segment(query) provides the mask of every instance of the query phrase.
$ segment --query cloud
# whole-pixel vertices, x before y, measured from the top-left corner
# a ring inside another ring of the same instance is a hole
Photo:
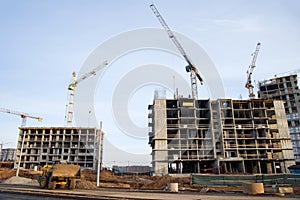
[[[226,31],[230,31],[247,32],[257,32],[262,30],[263,28],[260,23],[260,17],[253,17],[249,18],[231,19],[214,19],[210,20],[211,24],[216,27]]]

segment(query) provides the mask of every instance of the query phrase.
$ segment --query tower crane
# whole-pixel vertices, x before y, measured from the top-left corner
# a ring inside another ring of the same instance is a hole
[[[108,61],[105,61],[98,66],[94,68],[89,72],[86,73],[79,77],[76,77],[76,73],[74,71],[72,74],[72,78],[71,82],[68,87],[69,93],[68,111],[67,122],[67,127],[71,127],[73,123],[73,115],[74,97],[76,88],[79,83],[89,77],[93,75],[96,75],[96,72],[105,66],[109,65],[108,64]]]
[[[152,5],[151,3],[150,7],[167,33],[169,37],[173,42],[181,54],[184,58],[188,65],[186,67],[186,72],[189,72],[190,74],[191,81],[192,97],[194,98],[198,98],[197,82],[197,78],[200,82],[202,86],[203,83],[203,80],[198,71],[197,67],[193,64],[191,60],[187,55],[184,49],[177,39],[172,31],[166,23],[165,21],[153,3]]]
[[[256,66],[255,65],[257,58],[261,43],[257,43],[256,48],[254,53],[252,53],[252,60],[248,69],[246,73],[247,73],[247,81],[245,85],[245,86],[248,90],[249,94],[249,98],[252,99],[254,99],[255,96],[254,91],[254,87],[252,83],[252,75],[253,71]]]
[[[8,109],[4,108],[0,108],[0,112],[2,112],[16,115],[20,116],[22,119],[21,127],[25,127],[26,125],[27,118],[37,119],[40,123],[43,119],[43,118],[35,116],[29,115],[28,113],[15,111]]]
[[[43,119],[43,118],[35,116],[29,115],[28,113],[15,111],[9,109],[1,108],[0,107],[0,112],[1,112],[17,115],[21,117],[22,119],[21,127],[25,127],[26,125],[27,118],[37,119],[40,123]],[[18,162],[16,176],[20,175],[19,174],[19,171],[21,159],[24,145],[24,143],[26,132],[24,132],[22,139],[20,154],[19,160]],[[1,146],[1,150],[2,148],[3,143]]]

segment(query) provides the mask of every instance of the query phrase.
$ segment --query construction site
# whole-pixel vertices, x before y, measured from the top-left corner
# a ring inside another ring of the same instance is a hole
[[[199,195],[204,195],[204,199],[254,199],[253,195],[258,195],[258,199],[278,199],[278,196],[287,199],[296,199],[300,197],[300,176],[298,172],[300,160],[300,127],[299,123],[300,103],[300,95],[296,72],[262,81],[258,85],[257,99],[252,78],[261,43],[257,43],[255,50],[252,55],[250,65],[247,70],[246,89],[250,98],[244,99],[218,98],[217,99],[199,98],[198,91],[198,84],[204,84],[204,78],[153,3],[150,8],[188,66],[184,67],[190,78],[190,95],[186,97],[175,92],[173,98],[162,98],[158,95],[154,95],[153,101],[148,107],[148,144],[151,149],[151,165],[121,166],[113,165],[112,169],[104,167],[103,160],[104,138],[105,136],[101,121],[99,127],[76,127],[74,119],[74,97],[77,91],[77,86],[110,64],[106,59],[102,64],[79,76],[74,72],[68,88],[68,100],[66,114],[66,125],[49,127],[37,126],[26,126],[27,119],[41,121],[42,117],[1,107],[0,112],[15,115],[23,119],[19,130],[16,148],[4,148],[0,143],[0,196],[11,193],[15,195],[8,198],[16,198],[20,195],[26,194],[30,196],[58,198],[127,199],[199,199]]]

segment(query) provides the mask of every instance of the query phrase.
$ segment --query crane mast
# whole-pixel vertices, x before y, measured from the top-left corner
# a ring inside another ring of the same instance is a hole
[[[186,71],[189,72],[190,72],[191,83],[192,97],[196,99],[198,98],[197,81],[197,77],[200,82],[202,86],[203,82],[203,80],[198,71],[197,67],[193,65],[191,61],[187,55],[184,49],[177,39],[174,34],[165,21],[153,3],[152,5],[151,3],[150,7],[167,33],[169,37],[173,42],[177,48],[188,64],[186,67]]]
[[[29,115],[28,113],[15,111],[8,109],[4,108],[0,108],[0,112],[8,113],[11,114],[20,116],[22,119],[21,127],[25,127],[26,125],[27,118],[37,119],[40,123],[43,119],[43,118],[35,116]]]
[[[1,108],[0,107],[0,112],[2,112],[17,115],[21,117],[22,119],[21,127],[25,127],[27,118],[37,119],[40,123],[43,119],[43,118],[35,116],[29,115],[28,113],[15,111],[9,109]],[[16,174],[17,177],[19,175],[19,171],[22,155],[24,144],[26,133],[25,131],[23,134],[21,145],[21,148],[19,156],[20,156],[18,162]],[[1,150],[2,148],[3,143],[1,146]]]
[[[245,85],[245,86],[248,90],[249,94],[249,98],[252,99],[254,99],[255,96],[254,91],[254,87],[252,83],[252,75],[253,71],[256,66],[255,65],[257,58],[261,43],[257,43],[255,51],[252,55],[252,60],[249,67],[247,71],[247,81]]]
[[[78,84],[79,83],[89,77],[97,74],[95,73],[103,67],[108,65],[108,61],[104,61],[103,63],[98,66],[94,68],[89,72],[88,72],[77,78],[75,72],[72,73],[72,78],[71,82],[68,87],[69,93],[69,98],[67,116],[67,127],[71,127],[73,123],[73,117],[74,99],[75,91]]]

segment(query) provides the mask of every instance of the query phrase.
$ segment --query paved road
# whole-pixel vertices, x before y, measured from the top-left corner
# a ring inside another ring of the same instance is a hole
[[[42,199],[47,200],[59,200],[57,199],[64,200],[70,200],[70,198],[62,198],[56,197],[58,198],[52,197],[43,196],[28,194],[30,195],[24,194],[12,193],[0,192],[0,200],[38,200]]]
[[[5,199],[19,199],[23,200],[42,199],[50,199],[48,200],[61,199],[124,199],[163,200],[167,200],[171,199],[176,200],[238,200],[278,200],[282,198],[286,200],[292,200],[297,199],[299,200],[300,196],[280,197],[273,196],[269,195],[259,196],[248,196],[241,194],[234,194],[214,193],[200,194],[195,192],[191,193],[171,193],[152,191],[136,191],[128,190],[110,189],[106,189],[102,188],[94,190],[61,190],[60,189],[52,191],[50,190],[41,189],[34,187],[15,186],[9,185],[0,185],[0,200]]]

